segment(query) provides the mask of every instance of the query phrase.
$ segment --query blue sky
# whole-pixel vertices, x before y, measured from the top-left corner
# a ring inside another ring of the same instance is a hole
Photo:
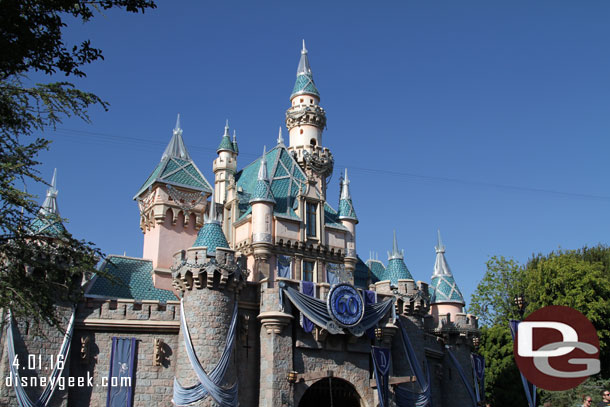
[[[510,1],[362,2],[227,2],[167,1],[142,16],[110,11],[86,24],[72,23],[66,31],[68,42],[89,38],[104,51],[105,59],[86,68],[87,78],[74,82],[110,102],[110,112],[93,108],[91,126],[70,118],[46,136],[54,140],[51,150],[42,154],[42,174],[50,179],[54,166],[58,168],[59,209],[73,235],[93,241],[107,253],[141,256],[142,242],[137,204],[131,199],[158,162],[180,112],[187,148],[208,180],[213,181],[212,164],[226,118],[237,132],[240,149],[239,168],[260,156],[264,144],[273,147],[293,87],[302,38],[306,39],[314,75],[329,122],[322,141],[335,155],[335,171],[329,187],[329,202],[336,207],[339,195],[338,176],[348,166],[354,203],[359,218],[357,248],[363,260],[374,250],[385,262],[395,228],[399,246],[405,250],[405,261],[416,280],[429,281],[434,262],[437,228],[442,231],[448,261],[467,301],[485,270],[485,262],[493,255],[503,255],[524,262],[534,253],[608,243],[610,194],[608,190],[610,109],[610,2]],[[43,197],[44,186],[29,186],[29,190]]]

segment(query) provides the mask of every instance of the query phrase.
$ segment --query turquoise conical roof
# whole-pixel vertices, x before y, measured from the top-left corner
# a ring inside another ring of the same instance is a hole
[[[182,137],[182,130],[180,127],[180,116],[178,115],[176,126],[173,131],[172,137],[162,156],[161,160],[155,169],[147,179],[134,197],[135,200],[144,192],[155,183],[159,183],[186,188],[191,190],[210,193],[212,188],[201,172],[195,164],[188,153]]]
[[[233,135],[233,139],[232,143],[233,151],[237,154],[239,153],[238,142],[237,144],[236,136],[236,132],[234,129]]]
[[[393,248],[392,252],[388,252],[388,264],[385,271],[384,276],[384,280],[390,280],[391,285],[397,285],[399,279],[413,279],[413,278],[406,265],[404,261],[404,252],[398,250],[397,244],[396,233],[394,232],[393,244]]]
[[[60,217],[57,202],[58,191],[56,187],[57,179],[57,173],[55,168],[51,184],[47,191],[45,199],[36,217],[29,226],[29,229],[32,234],[53,237],[58,237],[67,234],[67,231]]]
[[[213,191],[209,205],[209,214],[206,218],[203,226],[199,231],[196,239],[192,247],[207,247],[207,252],[211,254],[215,254],[217,246],[218,247],[230,248],[221,226],[221,222],[218,218],[216,212],[216,205]]]
[[[342,182],[342,186],[341,195],[339,203],[338,218],[341,219],[354,220],[357,224],[358,220],[355,212],[350,193],[349,188],[349,181],[348,177],[347,168],[345,170],[345,176]]]
[[[223,137],[222,135],[221,141],[217,149],[217,153],[223,151],[235,152],[235,151],[233,143],[230,138],[228,119],[225,126]]]
[[[305,42],[303,39],[303,47],[297,71],[297,78],[292,93],[290,97],[291,99],[295,96],[305,94],[313,95],[319,98],[320,94],[315,85],[312,72],[309,63],[307,50],[305,47]]]
[[[436,253],[436,259],[430,287],[431,295],[431,304],[446,303],[455,303],[465,305],[465,302],[462,294],[457,285],[450,269],[444,255],[445,251],[445,247],[442,244],[440,233],[440,230],[438,233],[438,246],[435,247]]]
[[[267,171],[266,148],[264,149],[262,157],[260,161],[260,165],[256,183],[253,192],[249,201],[250,204],[258,202],[267,202],[275,204],[276,202],[273,196],[271,189]]]

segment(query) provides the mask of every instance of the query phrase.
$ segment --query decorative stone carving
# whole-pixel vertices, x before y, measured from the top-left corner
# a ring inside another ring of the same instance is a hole
[[[266,330],[267,334],[280,334],[285,327],[290,324],[291,320],[294,319],[294,316],[283,312],[275,311],[266,311],[258,315],[257,318],[261,323],[262,327]]]

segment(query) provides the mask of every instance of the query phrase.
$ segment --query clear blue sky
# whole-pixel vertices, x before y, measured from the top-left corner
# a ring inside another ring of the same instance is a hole
[[[157,164],[170,137],[177,113],[181,113],[185,142],[201,171],[213,183],[212,164],[226,118],[237,132],[240,149],[239,164],[241,168],[262,153],[262,145],[273,146],[293,89],[302,37],[306,39],[311,65],[329,122],[322,141],[335,155],[335,173],[329,188],[329,200],[336,208],[339,191],[337,179],[344,166],[349,168],[353,200],[359,219],[357,249],[364,260],[372,250],[385,262],[395,228],[407,265],[416,280],[429,281],[435,258],[436,229],[441,229],[448,261],[468,302],[491,254],[503,255],[524,262],[533,253],[608,243],[610,198],[608,187],[610,136],[610,2],[604,1],[509,1],[361,2],[237,2],[166,1],[142,16],[110,11],[88,24],[74,23],[66,31],[69,41],[90,38],[93,44],[103,49],[106,60],[87,67],[88,77],[75,83],[111,102],[110,112],[92,109],[92,126],[68,119],[50,136],[54,141],[50,151],[41,155],[43,175],[50,179],[54,166],[58,168],[59,209],[73,235],[93,241],[107,253],[141,256],[142,242],[137,205],[131,198]],[[29,188],[43,197],[44,186]]]

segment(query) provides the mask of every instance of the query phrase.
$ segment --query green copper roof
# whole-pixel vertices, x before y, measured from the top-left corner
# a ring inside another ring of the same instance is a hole
[[[68,233],[63,224],[58,210],[57,199],[58,191],[56,187],[57,185],[57,172],[55,168],[50,186],[47,190],[45,199],[36,217],[29,226],[29,229],[32,234],[53,237],[59,237]]]
[[[385,271],[383,280],[390,280],[392,285],[397,285],[399,279],[413,279],[413,278],[402,258],[393,258],[388,261],[388,265]]]
[[[431,304],[438,303],[449,302],[465,304],[463,297],[456,283],[445,257],[445,248],[442,243],[440,232],[438,230],[438,244],[435,248],[436,254],[436,259],[430,287],[431,293]]]
[[[463,296],[458,287],[452,275],[442,275],[440,276],[433,276],[430,287],[432,293],[431,298],[431,304],[449,302],[465,304]]]
[[[338,213],[329,205],[325,202],[324,211],[324,218],[326,227],[331,227],[344,230],[348,230],[340,221],[338,217]]]
[[[54,214],[49,215],[45,216],[46,215],[39,214],[32,222],[29,228],[31,233],[37,235],[41,235],[51,237],[59,237],[63,235],[67,234],[67,230],[63,224],[60,217]]]
[[[152,279],[153,268],[150,260],[123,257],[121,256],[109,256],[102,265],[100,269],[115,278],[118,282],[110,282],[108,279],[97,276],[88,290],[86,295],[93,295],[108,298],[122,298],[140,300],[154,300],[163,301],[178,300],[171,291],[155,288]]]
[[[297,70],[297,76],[294,88],[290,97],[291,99],[297,95],[306,94],[313,95],[319,98],[320,95],[315,85],[312,72],[309,63],[308,56],[308,52],[305,47],[305,43],[303,40],[303,47],[301,52],[301,56]]]
[[[223,136],[217,150],[217,152],[224,151],[226,151],[235,152],[233,144],[228,136]]]
[[[182,137],[182,130],[180,127],[180,116],[178,115],[177,123],[173,131],[173,135],[168,145],[163,154],[160,162],[133,198],[136,199],[145,191],[155,183],[167,184],[203,192],[211,193],[211,186],[192,160],[184,144]]]
[[[267,168],[266,153],[266,149],[264,149],[263,154],[260,160],[260,164],[259,169],[257,176],[257,181],[255,185],[254,191],[252,193],[249,203],[264,202],[275,204],[275,200],[271,191],[268,175]]]
[[[291,98],[297,95],[306,94],[317,96],[319,99],[320,95],[316,87],[313,79],[313,75],[310,73],[308,74],[301,74],[297,76],[293,90],[291,96]]]
[[[341,199],[339,203],[339,207],[338,216],[339,219],[348,219],[355,220],[357,221],[358,219],[354,210],[351,198],[349,199]]]
[[[155,183],[167,184],[197,191],[206,192],[210,193],[212,189],[211,186],[197,167],[192,160],[188,160],[172,157],[164,157],[133,198],[135,199]]]
[[[371,271],[371,278],[373,283],[376,282],[385,280],[385,273],[386,269],[384,265],[380,260],[370,259],[367,261],[367,265]]]
[[[229,248],[229,245],[223,232],[220,223],[214,222],[206,222],[203,226],[199,231],[195,242],[192,247],[207,247],[208,253],[215,253],[217,247]]]

